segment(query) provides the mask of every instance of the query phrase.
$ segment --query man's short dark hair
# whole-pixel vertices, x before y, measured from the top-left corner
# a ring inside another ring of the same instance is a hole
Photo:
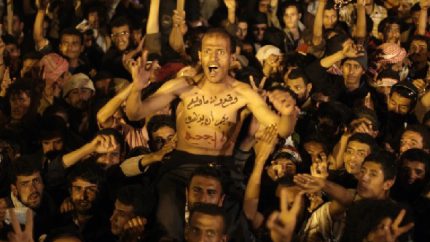
[[[147,218],[149,218],[154,208],[155,204],[155,200],[151,190],[140,185],[130,185],[122,187],[118,192],[117,196],[117,200],[124,204],[128,206],[133,206],[133,213],[137,216],[141,216]]]
[[[93,184],[96,184],[99,188],[104,184],[105,180],[105,173],[102,167],[98,164],[96,162],[94,158],[90,158],[88,159],[80,162],[74,166],[68,176],[69,185],[71,186],[72,183],[78,179],[81,179]]]
[[[47,140],[59,137],[64,138],[66,133],[66,123],[61,117],[53,115],[51,116],[46,116],[42,118],[41,123],[39,134],[39,138],[41,141],[46,140]]]
[[[213,178],[219,181],[221,185],[223,194],[226,190],[225,189],[225,177],[222,171],[214,165],[210,164],[210,165],[196,168],[190,176],[188,184],[188,188],[190,186],[191,182],[192,179],[197,176],[208,177]]]
[[[127,26],[130,28],[130,21],[124,16],[120,16],[115,18],[111,21],[110,26],[110,30],[111,32],[113,28],[116,28],[121,27],[126,25]]]
[[[392,96],[394,92],[398,93],[401,96],[405,98],[407,98],[411,100],[410,111],[414,108],[417,102],[419,95],[417,88],[411,83],[407,81],[401,81],[403,82],[398,82],[398,83],[391,87],[390,93],[390,97]]]
[[[209,28],[206,33],[204,33],[201,44],[202,43],[203,45],[203,39],[206,37],[216,35],[220,36],[228,40],[229,42],[230,49],[230,53],[235,53],[236,49],[236,43],[234,38],[223,28]],[[201,50],[202,46],[202,44],[200,48]]]
[[[206,214],[204,215],[218,216],[222,218],[223,222],[223,228],[222,233],[225,234],[227,233],[227,229],[228,227],[226,215],[222,207],[213,204],[209,204],[197,203],[196,205],[191,208],[189,220],[191,224],[193,215],[197,213]]]
[[[18,95],[23,92],[27,94],[30,98],[33,98],[34,94],[34,88],[31,82],[31,80],[27,79],[18,79],[10,85],[7,92],[7,97],[10,98],[11,96]]]
[[[348,143],[354,141],[368,145],[370,149],[371,154],[372,153],[376,152],[379,148],[374,138],[368,134],[364,133],[355,133],[349,137],[348,142]]]
[[[42,156],[38,155],[23,155],[18,158],[11,163],[10,172],[10,180],[12,184],[16,184],[17,178],[19,176],[29,176],[33,174],[38,172],[41,173],[42,169]]]
[[[66,35],[78,36],[80,40],[80,44],[83,44],[83,34],[75,28],[69,27],[71,28],[67,28],[61,31],[60,36],[60,42],[62,38],[65,34]]]
[[[427,47],[426,51],[429,51],[430,49],[430,38],[426,36],[422,35],[414,35],[411,40],[410,43],[412,43],[414,41],[422,41],[426,43]]]
[[[169,127],[175,130],[176,130],[176,126],[174,121],[170,115],[156,115],[152,117],[151,118],[147,124],[147,128],[150,139],[153,139],[153,133],[163,127]]]
[[[308,77],[305,72],[304,72],[302,68],[293,68],[288,74],[288,79],[295,79],[302,78],[305,84],[311,83]]]
[[[366,157],[363,163],[363,164],[367,162],[372,162],[380,165],[384,175],[384,181],[389,180],[391,180],[395,178],[397,174],[397,165],[398,163],[396,158],[395,155],[389,152],[382,150],[372,153]]]
[[[402,136],[405,132],[409,131],[417,133],[422,137],[423,141],[423,149],[429,149],[430,147],[430,132],[427,126],[420,124],[416,124],[414,125],[410,125],[406,127],[402,133]]]
[[[413,148],[406,151],[400,156],[400,160],[402,163],[406,161],[415,161],[421,163],[425,165],[425,176],[429,178],[430,178],[430,154],[421,149]]]

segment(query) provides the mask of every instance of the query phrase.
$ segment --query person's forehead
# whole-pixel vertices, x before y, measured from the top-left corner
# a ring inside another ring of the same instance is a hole
[[[80,36],[72,34],[63,34],[61,37],[61,42],[80,42]]]
[[[31,180],[36,178],[40,178],[41,176],[39,171],[36,171],[31,174],[29,175],[18,175],[17,178],[18,181],[24,181]],[[36,160],[35,162],[37,162]]]
[[[394,100],[397,104],[402,105],[409,105],[411,101],[411,99],[406,97],[404,97],[401,95],[396,91],[395,90],[391,96],[391,100]]]
[[[352,141],[348,142],[348,143],[347,147],[353,149],[362,150],[366,150],[370,149],[369,145],[365,143],[359,142],[361,141],[354,141],[356,140]]]
[[[221,188],[221,183],[217,178],[209,176],[207,176],[197,175],[193,177],[191,181],[191,186],[204,186],[217,188]]]
[[[427,42],[423,40],[417,39],[415,41],[414,39],[411,43],[411,47],[413,45],[423,46],[427,46]]]
[[[153,132],[153,136],[160,136],[169,135],[176,132],[175,131],[172,127],[165,125],[167,126],[163,126],[159,128]]]
[[[410,167],[416,169],[421,169],[425,170],[426,164],[420,161],[414,160],[405,160],[402,165],[404,167]]]
[[[42,140],[42,142],[55,142],[62,141],[62,137],[60,136],[56,136],[56,137],[45,139]]]
[[[363,165],[363,167],[369,170],[379,172],[383,174],[383,170],[381,164],[377,163],[373,161],[366,161]]]
[[[17,91],[10,95],[12,96],[9,97],[14,98],[22,98],[29,99],[30,97],[31,96],[27,93],[30,91],[24,90],[19,90]]]
[[[310,141],[304,144],[305,148],[305,149],[310,150],[323,150],[323,145],[321,143],[314,141]]]
[[[223,226],[223,221],[222,217],[218,215],[214,215],[206,214],[199,212],[195,212],[192,217],[190,221],[190,225],[201,229],[205,229],[209,230],[210,229],[218,231],[221,231]]]
[[[127,25],[121,25],[123,26],[112,27],[112,33],[116,32],[114,33],[116,33],[124,31],[129,31],[129,26]]]
[[[202,40],[202,46],[205,47],[229,47],[230,41],[228,37],[223,35],[214,33],[214,34],[205,34]]]
[[[274,160],[278,163],[295,164],[294,163],[294,162],[289,159],[285,158],[278,158]]]
[[[134,212],[133,211],[133,206],[131,205],[124,204],[124,203],[117,199],[115,202],[115,209],[128,213]]]
[[[337,11],[334,9],[325,9],[324,11],[324,15],[337,15]]]
[[[289,78],[288,77],[286,81],[288,86],[288,84],[295,85],[299,84],[304,85],[305,83],[304,79],[301,77],[300,77],[293,79]]]
[[[92,183],[88,181],[78,177],[78,178],[75,179],[72,183],[73,186],[90,187],[95,187],[98,185],[93,183]]]
[[[288,11],[289,14],[294,13],[298,13],[298,10],[296,6],[292,5],[291,5],[285,8],[285,15]]]
[[[422,137],[420,133],[414,131],[408,130],[409,131],[405,131],[402,136],[403,140],[405,138],[411,139],[415,139],[417,140],[422,139]]]
[[[361,65],[357,60],[351,59],[347,59],[346,61],[345,59],[344,65],[348,64],[349,65],[361,66]]]

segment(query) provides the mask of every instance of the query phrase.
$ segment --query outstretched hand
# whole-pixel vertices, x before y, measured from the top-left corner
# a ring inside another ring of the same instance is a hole
[[[400,226],[401,223],[406,213],[406,209],[402,209],[394,220],[393,222],[391,218],[389,218],[387,223],[384,227],[385,237],[385,241],[383,242],[396,242],[399,236],[400,236],[407,232],[414,227],[414,223],[409,223],[403,226]]]
[[[325,179],[319,177],[315,177],[309,174],[298,174],[294,176],[294,180],[295,184],[301,188],[301,189],[307,193],[313,193],[321,191],[324,188],[325,184]]]

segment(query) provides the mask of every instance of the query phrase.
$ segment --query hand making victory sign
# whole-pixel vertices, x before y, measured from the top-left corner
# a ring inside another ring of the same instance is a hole
[[[8,233],[8,241],[11,242],[34,242],[33,235],[33,214],[31,209],[28,209],[26,215],[26,222],[24,232],[21,228],[21,226],[13,209],[10,209],[9,212],[11,220],[11,224],[13,229],[13,232]]]
[[[291,208],[288,207],[287,190],[286,186],[285,188],[281,188],[280,195],[280,212],[276,211],[270,215],[269,220],[268,218],[267,226],[270,231],[270,236],[274,242],[291,242],[297,222],[297,218],[299,214],[303,199],[303,193],[301,192],[296,195],[292,204]]]

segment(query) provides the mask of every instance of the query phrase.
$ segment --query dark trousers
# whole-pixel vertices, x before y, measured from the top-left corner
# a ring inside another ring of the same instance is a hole
[[[209,165],[210,164],[215,165],[223,170],[228,171],[230,166],[234,166],[231,157],[220,156],[220,157],[201,155],[196,155],[180,151],[174,151],[165,161],[164,167],[161,169],[158,181],[156,187],[159,201],[156,215],[158,221],[165,229],[169,236],[179,241],[183,241],[184,237],[185,221],[185,209],[186,199],[185,197],[186,189],[190,176],[196,168]]]

